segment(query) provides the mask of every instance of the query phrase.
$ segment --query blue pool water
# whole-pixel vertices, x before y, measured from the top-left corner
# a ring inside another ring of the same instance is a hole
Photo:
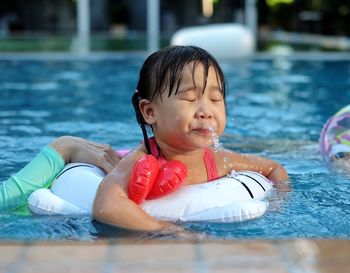
[[[325,61],[321,59],[309,61],[291,60],[281,57],[272,59],[257,59],[247,62],[232,63],[228,62],[221,63],[227,78],[229,89],[227,100],[228,112],[228,126],[221,140],[224,146],[231,149],[270,157],[282,163],[289,172],[292,191],[276,191],[271,197],[269,210],[264,216],[256,220],[233,224],[185,223],[185,227],[207,234],[211,238],[229,239],[238,238],[256,238],[260,239],[305,237],[312,238],[350,238],[350,183],[349,179],[328,169],[318,152],[318,139],[321,128],[326,119],[340,108],[350,102],[350,61]],[[67,134],[85,137],[95,141],[108,143],[117,148],[133,147],[143,138],[135,120],[130,101],[144,56],[120,55],[110,59],[72,60],[36,60],[4,59],[0,61],[0,182],[22,167],[36,155],[42,147],[58,136]],[[0,215],[0,240],[22,239],[27,240],[60,240],[64,239],[83,240],[97,240],[105,237],[116,238],[138,236],[121,230],[111,230],[95,223],[88,217],[50,217],[28,216],[6,213]]]

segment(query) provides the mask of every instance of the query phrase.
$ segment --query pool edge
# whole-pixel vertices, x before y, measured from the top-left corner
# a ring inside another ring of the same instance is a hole
[[[350,265],[350,240],[324,239],[301,239],[275,240],[203,240],[194,242],[190,241],[141,240],[123,240],[90,242],[72,241],[54,241],[24,242],[19,241],[11,242],[0,242],[0,272],[36,272],[40,271],[61,272],[66,269],[70,272],[207,272],[261,272],[307,272],[314,273],[347,272]]]

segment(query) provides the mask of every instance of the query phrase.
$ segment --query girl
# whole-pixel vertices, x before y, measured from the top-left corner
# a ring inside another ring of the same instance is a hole
[[[186,168],[183,183],[187,185],[201,183],[225,176],[233,171],[248,170],[259,172],[273,181],[287,180],[288,176],[284,168],[275,161],[251,155],[244,155],[225,150],[215,150],[209,146],[213,143],[213,135],[222,136],[226,123],[225,97],[226,91],[224,75],[215,59],[208,53],[202,49],[192,46],[174,46],[156,52],[147,58],[141,69],[137,89],[133,96],[133,101],[137,119],[141,127],[144,137],[144,142],[124,157],[121,161],[104,179],[101,183],[94,202],[93,215],[96,220],[109,224],[129,229],[149,231],[159,230],[169,227],[169,223],[157,220],[147,214],[133,201],[128,197],[128,184],[135,171],[134,166],[146,159],[145,155],[151,154],[160,162],[182,162]],[[155,137],[149,139],[147,133],[146,126],[150,127]]]
[[[152,153],[158,161],[183,162],[181,172],[186,173],[181,182],[188,184],[200,183],[222,177],[234,170],[252,170],[260,172],[274,181],[284,180],[288,178],[286,171],[276,162],[258,157],[239,154],[223,150],[214,151],[211,147],[213,134],[222,135],[226,123],[225,110],[225,80],[220,68],[212,56],[203,50],[196,47],[171,47],[155,53],[148,58],[141,69],[137,91],[133,97],[137,117],[145,137],[144,143],[130,153],[119,163],[121,157],[108,145],[102,145],[79,138],[65,136],[59,138],[42,150],[40,154],[19,172],[0,185],[0,210],[2,211],[26,205],[28,196],[36,189],[49,186],[57,174],[69,162],[86,162],[103,168],[108,174],[99,188],[94,205],[94,217],[102,222],[130,229],[145,230],[157,230],[173,226],[148,216],[128,195],[127,186],[134,171],[135,162],[139,163],[147,154]],[[148,139],[146,125],[151,127],[155,138]]]

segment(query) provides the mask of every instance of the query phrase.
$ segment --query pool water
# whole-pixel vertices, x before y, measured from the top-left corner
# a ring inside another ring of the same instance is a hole
[[[293,60],[280,57],[271,59],[257,59],[245,62],[221,62],[229,87],[227,100],[228,122],[225,134],[220,140],[222,146],[241,152],[253,153],[269,157],[282,163],[290,174],[291,191],[276,190],[270,198],[269,211],[261,218],[241,223],[227,224],[199,223],[183,223],[185,227],[198,232],[202,232],[211,238],[227,239],[240,238],[248,239],[307,238],[350,238],[350,182],[347,177],[329,169],[319,154],[318,141],[320,131],[327,118],[350,102],[350,61],[324,61],[320,58],[307,61]],[[134,147],[143,137],[135,120],[130,100],[138,78],[138,71],[145,57],[125,54],[107,58],[85,60],[29,59],[9,58],[0,60],[0,181],[6,180],[11,173],[15,173],[36,155],[42,147],[57,137],[66,134],[84,137],[95,141],[108,143],[117,148]],[[94,222],[88,217],[74,217],[58,216],[53,217],[31,216],[6,213],[0,215],[0,240],[22,239],[27,240],[96,240],[107,237],[114,238],[139,236],[117,229],[109,229]]]

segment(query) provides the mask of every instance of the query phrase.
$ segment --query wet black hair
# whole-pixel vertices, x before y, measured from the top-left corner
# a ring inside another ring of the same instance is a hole
[[[204,71],[204,83],[203,92],[204,92],[209,69],[212,66],[215,70],[218,81],[220,85],[220,91],[225,99],[226,93],[226,83],[224,75],[219,65],[213,56],[203,49],[195,46],[171,46],[155,52],[146,59],[140,71],[138,84],[135,92],[132,97],[132,101],[136,116],[137,121],[142,129],[145,145],[148,153],[151,153],[147,134],[146,123],[139,108],[139,101],[142,99],[147,99],[151,101],[162,97],[162,95],[168,91],[167,95],[177,94],[178,90],[183,74],[184,67],[189,63],[193,63],[192,75],[194,76],[196,67],[200,64],[203,65]]]

